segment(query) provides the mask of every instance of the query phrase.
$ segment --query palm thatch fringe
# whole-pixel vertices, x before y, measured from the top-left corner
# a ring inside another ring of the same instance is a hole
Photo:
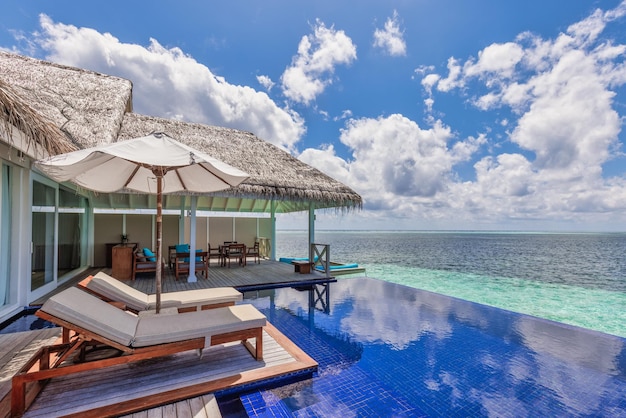
[[[71,67],[0,51],[0,79],[10,86],[26,103],[40,115],[60,129],[79,148],[86,148],[109,143],[115,140],[125,112],[132,110],[132,83],[128,80],[83,69]]]
[[[0,79],[0,115],[1,117],[0,126],[5,133],[7,141],[12,143],[13,133],[13,129],[17,128],[23,133],[28,141],[28,148],[21,150],[28,154],[34,156],[38,154],[37,150],[42,149],[50,155],[55,155],[61,153],[69,152],[77,149],[68,139],[64,133],[55,125],[41,116],[18,95],[14,92],[12,88]]]

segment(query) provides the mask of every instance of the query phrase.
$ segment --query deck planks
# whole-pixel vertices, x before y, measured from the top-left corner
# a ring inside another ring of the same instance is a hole
[[[211,394],[207,395],[203,395],[181,401],[163,406],[157,407],[127,415],[122,416],[119,418],[221,418],[222,416],[216,399],[214,395]]]
[[[104,414],[116,415],[165,403],[174,407],[171,411],[160,411],[165,416],[185,410],[191,405],[173,405],[177,402],[204,394],[298,371],[313,371],[318,365],[270,324],[264,328],[264,360],[258,363],[240,342],[206,348],[201,359],[192,351],[157,359],[111,367],[107,369],[74,374],[53,379],[49,382],[23,417],[54,417],[74,414],[100,416]],[[151,411],[158,415],[159,411]]]
[[[55,379],[47,386],[24,416],[55,416],[55,407],[64,414],[73,413],[66,409],[69,392],[73,401],[87,399],[75,407],[77,415],[83,415],[85,408],[96,408],[96,416],[101,416],[111,403],[117,405],[116,415],[137,410],[136,402],[132,399],[160,396],[165,392],[171,398],[166,405],[137,412],[131,416],[138,417],[184,416],[190,410],[199,416],[219,416],[219,408],[210,413],[209,401],[198,395],[221,389],[300,370],[313,370],[318,365],[269,323],[264,336],[264,367],[260,368],[241,344],[233,343],[207,349],[200,364],[206,368],[204,375],[197,373],[199,362],[191,356],[179,356],[176,367],[160,366],[159,361],[151,365],[151,371],[161,377],[136,372],[118,376],[119,371],[80,377],[78,381],[69,379]],[[234,264],[231,268],[222,267],[215,263],[210,265],[208,279],[198,274],[197,282],[176,281],[172,270],[166,267],[162,283],[163,292],[167,292],[218,287],[235,287],[242,291],[336,281],[333,277],[327,278],[321,273],[313,271],[309,274],[297,274],[291,265],[275,261],[263,260],[260,264],[250,263],[245,268]],[[39,306],[54,294],[101,270],[110,274],[112,269],[100,268],[90,268],[66,281],[54,291],[35,301],[30,305]],[[156,286],[153,274],[146,273],[124,282],[146,293],[155,293]],[[5,357],[10,357],[20,350],[7,339],[7,344],[0,343],[0,367]],[[41,344],[40,340],[32,350],[21,353],[24,363]],[[62,400],[47,409],[38,405],[57,398]],[[6,374],[12,376],[22,363],[16,363],[13,372],[7,370]],[[10,376],[4,386],[5,395],[10,389]],[[57,329],[51,331],[57,336],[61,332]],[[3,388],[0,379],[0,401]],[[198,407],[204,401],[204,408]]]
[[[60,328],[49,328],[41,330],[13,333],[0,335],[0,417],[8,416],[10,409],[10,402],[11,380],[16,373],[32,356],[40,347],[53,344],[58,340],[61,334]]]
[[[197,282],[189,282],[185,280],[176,280],[172,270],[167,267],[163,270],[162,292],[168,292],[219,287],[234,287],[242,291],[250,289],[270,288],[300,285],[304,283],[322,283],[337,281],[334,277],[326,278],[324,274],[314,271],[308,274],[295,273],[292,265],[277,261],[263,260],[260,264],[250,263],[243,267],[234,265],[230,268],[219,266],[216,262],[210,265],[208,279],[197,273]],[[111,268],[90,268],[63,283],[60,287],[48,294],[32,302],[30,306],[40,306],[51,296],[68,287],[73,286],[83,279],[100,271],[111,274]],[[145,293],[152,294],[156,293],[155,275],[151,273],[138,274],[136,280],[126,280],[125,283]]]

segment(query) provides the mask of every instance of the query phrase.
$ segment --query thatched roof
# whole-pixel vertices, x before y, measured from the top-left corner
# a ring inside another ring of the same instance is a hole
[[[198,209],[243,212],[287,212],[307,210],[310,204],[317,208],[332,208],[349,209],[362,207],[361,197],[348,187],[249,132],[140,115],[132,113],[132,85],[130,81],[81,69],[64,66],[0,51],[0,83],[0,102],[6,103],[4,113],[0,114],[5,127],[15,126],[44,146],[52,154],[66,152],[68,147],[86,148],[149,134],[155,131],[161,131],[180,141],[217,158],[250,174],[250,178],[239,186],[228,191],[201,197],[198,203]],[[154,196],[112,194],[108,195],[93,195],[92,203],[97,207],[116,208],[154,208]],[[167,196],[164,202],[165,207],[179,209],[189,204],[185,196]],[[5,99],[1,95],[4,91],[8,92]]]
[[[39,114],[19,95],[0,78],[0,134],[9,141],[9,146],[15,146],[32,157],[43,157],[47,155],[54,155],[75,150],[76,148],[56,125]],[[13,139],[16,134],[15,129],[19,130],[26,139],[25,144],[14,144]]]
[[[246,205],[239,202],[240,210],[251,211],[269,211],[269,201],[275,201],[277,212],[287,212],[308,209],[308,202],[314,202],[316,208],[360,208],[362,203],[360,196],[348,187],[294,157],[288,153],[248,132],[227,128],[197,124],[127,113],[119,133],[119,140],[148,135],[151,132],[163,132],[188,145],[250,174],[250,178],[237,187],[214,196],[249,199]],[[204,209],[217,210],[227,210],[225,199],[201,199],[199,203]],[[177,202],[169,206],[177,207]],[[176,198],[170,200],[178,202]]]
[[[130,81],[81,69],[64,66],[0,51],[0,80],[8,84],[17,95],[44,119],[49,121],[66,134],[67,138],[80,148],[84,148],[109,143],[115,140],[125,112],[131,110],[132,85]]]

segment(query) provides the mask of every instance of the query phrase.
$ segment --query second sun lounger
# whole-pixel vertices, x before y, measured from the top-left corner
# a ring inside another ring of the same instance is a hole
[[[95,276],[90,276],[79,283],[79,287],[106,301],[115,302],[121,302],[127,309],[137,312],[156,309],[156,294],[148,295],[100,271]],[[229,306],[241,301],[243,297],[242,293],[231,287],[218,287],[220,288],[201,289],[162,293],[161,298],[161,308],[167,308],[174,307],[178,308],[179,312],[183,312]]]

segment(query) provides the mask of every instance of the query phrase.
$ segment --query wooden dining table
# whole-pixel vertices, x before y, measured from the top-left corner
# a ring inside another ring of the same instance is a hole
[[[224,242],[224,244],[220,246],[221,258],[221,266],[226,266],[226,261],[228,258],[228,265],[230,268],[230,260],[233,256],[233,254],[237,254],[239,259],[239,263],[244,267],[246,266],[246,248],[245,244],[239,244],[236,242]]]

